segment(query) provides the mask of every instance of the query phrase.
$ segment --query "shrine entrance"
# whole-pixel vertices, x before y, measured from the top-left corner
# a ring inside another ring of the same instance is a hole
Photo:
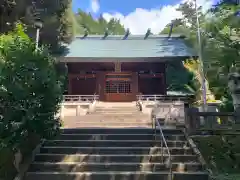
[[[132,84],[132,74],[129,73],[129,74],[122,72],[124,73],[114,73],[106,74],[105,81],[105,93],[106,101],[115,102],[119,102],[123,101],[124,102],[128,101],[132,101],[133,94],[132,89],[133,89]]]

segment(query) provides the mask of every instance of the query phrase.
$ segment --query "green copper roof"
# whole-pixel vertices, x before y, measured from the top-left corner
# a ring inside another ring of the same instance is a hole
[[[184,43],[184,39],[177,35],[172,35],[170,39],[166,36],[156,35],[152,35],[145,39],[144,40],[144,35],[131,35],[124,39],[123,40],[123,36],[115,35],[107,36],[104,40],[103,36],[96,35],[92,35],[84,38],[80,37],[76,37],[68,47],[64,57],[79,58],[131,58],[164,57],[187,57],[194,56],[192,49],[188,48]]]

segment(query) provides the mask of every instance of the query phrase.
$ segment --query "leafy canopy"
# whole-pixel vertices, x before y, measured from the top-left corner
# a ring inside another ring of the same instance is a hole
[[[50,56],[43,46],[37,51],[34,44],[24,32],[24,27],[18,24],[16,29],[7,35],[0,35],[0,42],[0,104],[0,149],[6,147],[13,149],[18,148],[24,140],[32,134],[36,134],[41,138],[45,138],[53,136],[54,134],[58,132],[60,126],[59,119],[55,116],[59,108],[59,104],[62,100],[64,74],[57,72],[56,69],[57,64],[54,58]]]

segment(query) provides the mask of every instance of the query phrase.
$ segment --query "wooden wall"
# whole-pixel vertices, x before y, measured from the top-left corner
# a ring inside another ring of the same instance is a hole
[[[74,95],[91,95],[96,94],[96,76],[94,75],[87,75],[87,76],[79,74],[80,75],[74,74],[69,74],[68,77],[69,78],[68,83],[68,90],[69,94]]]
[[[69,75],[68,76],[69,80],[68,93],[76,95],[89,95],[98,94],[101,101],[106,101],[106,100],[110,101],[114,97],[109,97],[109,95],[105,93],[106,75],[108,73],[114,73],[114,63],[68,63],[68,71]],[[130,63],[121,63],[121,69],[122,73],[127,73],[125,72],[131,73],[132,90],[132,94],[125,94],[125,96],[119,95],[115,97],[119,101],[132,101],[136,100],[136,95],[143,94],[166,94],[166,87],[165,82],[166,84],[165,73],[165,64],[161,63],[150,63],[144,62],[134,63],[128,62]],[[151,74],[139,74],[140,71],[151,71],[156,72]],[[94,74],[80,74],[84,71],[85,72],[90,72],[94,71]]]

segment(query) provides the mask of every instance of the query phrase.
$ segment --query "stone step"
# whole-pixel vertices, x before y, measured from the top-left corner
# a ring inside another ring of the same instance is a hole
[[[99,121],[95,121],[91,122],[85,121],[86,122],[80,121],[72,122],[74,123],[75,123],[77,127],[79,126],[84,128],[85,127],[97,127],[101,128],[101,126],[105,126],[106,128],[109,124],[109,126],[114,126],[118,127],[119,126],[121,127],[128,126],[132,127],[140,125],[144,126],[145,125],[149,125],[149,126],[153,124],[149,121],[143,121],[135,122],[131,122],[131,120],[128,122],[117,122],[111,121],[113,122]],[[67,122],[70,123],[71,123],[71,122]]]
[[[62,129],[63,134],[88,134],[90,133],[94,135],[97,134],[104,134],[108,135],[109,134],[154,134],[154,130],[151,128],[69,128],[67,129]],[[183,131],[180,129],[163,129],[163,133],[165,134],[178,135],[183,135]],[[157,130],[157,133],[159,133],[159,130]]]
[[[150,121],[150,117],[148,115],[144,115],[126,114],[121,115],[115,114],[91,114],[90,112],[90,114],[79,116],[71,115],[67,116],[64,116],[64,121],[67,117],[67,121],[71,120],[84,121],[88,121],[92,120],[97,121],[104,121],[108,122],[111,121],[115,122],[113,121],[119,119],[126,121],[130,121],[129,120],[136,122],[139,120],[145,120]]]
[[[115,111],[106,111],[108,112],[104,111],[95,111],[89,114],[94,115],[116,115],[120,117],[123,117],[127,115],[134,116],[140,116],[143,114],[139,114],[138,112],[131,112],[133,111],[128,112],[124,111],[120,112],[118,111],[119,112]]]
[[[158,155],[140,155],[136,154],[132,155],[118,155],[114,154],[112,155],[86,154],[76,154],[72,155],[60,154],[46,154],[40,153],[42,154],[36,154],[35,158],[35,162],[64,162],[93,163],[112,163],[116,162],[120,163],[123,162],[140,163],[144,163],[149,162],[156,163],[164,161],[164,162],[168,160],[169,158],[168,154]],[[196,155],[172,155],[171,157],[172,159],[172,163],[177,162],[198,162],[198,159]]]
[[[93,134],[95,135],[89,134],[61,134],[60,136],[56,137],[56,140],[95,140],[152,140],[156,137],[154,135],[148,134],[106,134]],[[164,134],[165,139],[168,140],[177,141],[181,141],[186,140],[185,136],[183,135],[178,135]],[[157,140],[160,140],[162,138],[158,135],[156,136]]]
[[[104,111],[113,110],[121,110],[119,111],[124,110],[129,111],[130,110],[134,111],[138,109],[137,108],[136,106],[110,106],[106,107],[96,106],[95,109],[98,110],[106,110]]]
[[[132,112],[137,113],[135,112],[140,113],[142,113],[136,109],[138,108],[102,108],[104,109],[100,108],[102,109],[97,108],[96,107],[94,112]]]
[[[158,154],[162,153],[162,152],[161,148],[153,147],[155,148],[147,147],[51,147],[47,146],[49,147],[41,147],[40,149],[40,153],[57,154],[97,154],[101,155],[112,154],[130,154],[135,155],[133,154],[152,155],[159,153]],[[186,155],[184,154],[192,155],[194,154],[193,150],[189,147],[185,147],[187,148],[169,148],[170,154],[173,155]],[[167,155],[167,148],[163,148],[163,153]]]
[[[91,115],[81,116],[68,116],[64,117],[64,121],[67,123],[71,123],[71,122],[83,124],[81,123],[88,123],[92,124],[97,123],[105,123],[118,124],[135,123],[145,123],[147,122],[152,124],[152,122],[148,117],[144,117],[140,116],[139,117],[127,115],[120,117],[122,116],[108,115],[95,115],[89,114]]]
[[[92,112],[87,115],[88,116],[101,116],[99,115],[107,117],[112,116],[116,116],[120,117],[129,116],[134,118],[135,117],[141,117],[147,114],[143,114],[138,112],[98,112],[94,111],[96,112]]]
[[[135,111],[95,111],[90,114],[107,114],[105,115],[111,114],[115,114],[119,116],[129,115],[127,114],[132,115],[142,115],[142,113]]]
[[[67,172],[69,173],[61,172],[30,172],[26,173],[26,175],[25,180],[78,180],[128,180],[157,180],[155,179],[164,180],[169,180],[170,176],[170,172],[146,172],[142,171],[138,172],[131,172],[126,172],[76,172]],[[174,173],[173,175],[173,179],[176,180],[208,180],[208,174],[205,172],[189,172],[185,173]]]
[[[132,105],[130,106],[107,106],[109,107],[96,106],[96,110],[136,110],[137,109],[136,106]]]
[[[43,146],[60,146],[79,147],[157,147],[161,147],[161,141],[147,140],[46,140]],[[168,148],[169,147],[183,147],[188,145],[189,144],[185,141],[167,141]]]
[[[77,172],[108,171],[117,171],[115,172],[122,171],[147,171],[154,172],[163,171],[167,171],[170,169],[169,168],[166,164],[162,163],[106,163],[108,164],[102,163],[48,163],[44,162],[44,163],[35,162],[30,165],[30,167],[29,171],[32,172]],[[202,171],[203,169],[202,165],[198,163],[185,163],[184,166],[184,171]],[[179,163],[176,163],[172,164],[172,171],[177,171],[179,166]]]
[[[73,123],[74,124],[64,124],[64,127],[67,128],[87,128],[85,127],[90,128],[107,128],[111,129],[112,127],[112,129],[119,128],[149,128],[153,126],[149,123],[144,123],[146,124],[142,123],[138,124],[139,123],[132,123],[126,124],[128,123],[117,125],[119,124],[106,124],[108,123],[102,124],[100,123],[96,124],[90,123],[92,124],[80,124],[82,123],[77,124]]]
[[[148,122],[152,122],[148,116],[143,116],[129,115],[125,115],[127,114],[120,116],[111,114],[105,115],[94,114],[90,114],[80,118],[75,118],[68,119],[80,122],[89,122],[87,123],[96,122],[113,123],[131,123]]]
[[[133,119],[129,117],[130,118],[123,119],[120,117],[109,117],[109,118],[108,120],[105,116],[102,120],[101,118],[96,119],[92,117],[87,116],[87,117],[84,118],[86,119],[81,118],[83,119],[68,120],[67,122],[71,123],[71,121],[75,121],[73,122],[81,124],[83,123],[88,124],[100,123],[105,124],[107,123],[112,124],[122,124],[137,123],[135,124],[140,123],[151,123],[152,125],[152,121],[151,121],[147,119],[136,118],[135,120],[135,118]]]

